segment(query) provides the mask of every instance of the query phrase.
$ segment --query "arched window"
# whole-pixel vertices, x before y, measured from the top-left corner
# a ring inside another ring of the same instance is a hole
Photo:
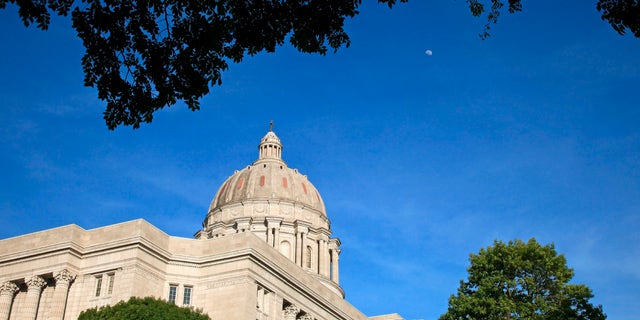
[[[305,255],[306,261],[306,268],[311,268],[311,264],[312,250],[311,246],[307,246],[306,249],[306,257]]]

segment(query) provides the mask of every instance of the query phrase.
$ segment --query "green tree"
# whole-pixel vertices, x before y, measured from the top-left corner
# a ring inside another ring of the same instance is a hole
[[[33,24],[44,31],[49,27],[51,13],[66,16],[71,13],[74,28],[86,49],[82,61],[84,85],[97,88],[99,98],[107,103],[104,117],[109,130],[121,125],[130,125],[136,128],[143,122],[151,122],[155,111],[182,101],[190,110],[199,110],[199,99],[210,92],[210,87],[222,83],[221,73],[227,69],[230,62],[240,63],[246,55],[254,55],[260,52],[273,52],[287,40],[300,52],[325,54],[330,48],[335,51],[343,46],[348,47],[351,42],[343,27],[346,19],[356,16],[362,0],[160,0],[0,0],[0,10],[8,4],[18,5],[18,13],[26,26]],[[617,32],[623,34],[628,28],[636,37],[640,37],[640,5],[637,0],[598,0],[596,7]],[[495,24],[504,6],[511,13],[523,10],[521,0],[466,0],[473,16],[486,16],[487,23],[481,36],[486,39],[491,25]],[[376,0],[391,7],[407,0]]]
[[[142,298],[132,297],[126,302],[122,301],[112,306],[106,306],[99,308],[93,308],[82,311],[77,320],[119,319],[134,320],[212,320],[209,316],[200,311],[185,307],[179,307],[172,303],[150,297]]]
[[[478,254],[471,254],[468,281],[461,281],[457,294],[450,297],[448,311],[440,316],[439,320],[480,319],[543,319],[602,320],[606,318],[601,306],[594,306],[588,300],[594,296],[586,285],[567,283],[573,278],[573,270],[567,266],[565,257],[556,253],[553,244],[542,246],[533,238],[526,243],[520,240],[515,240],[505,243],[495,240],[493,245],[481,250]]]

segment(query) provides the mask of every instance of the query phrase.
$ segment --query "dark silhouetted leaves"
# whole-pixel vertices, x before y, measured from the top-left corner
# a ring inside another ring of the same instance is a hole
[[[222,85],[222,74],[229,66],[229,62],[241,62],[246,55],[254,55],[260,52],[273,52],[287,40],[300,52],[324,54],[328,51],[350,46],[350,39],[344,29],[345,19],[355,17],[362,0],[104,0],[0,0],[0,10],[8,4],[18,5],[18,13],[25,25],[34,24],[45,31],[48,27],[51,13],[66,16],[71,12],[74,27],[86,48],[82,61],[85,85],[97,88],[99,99],[107,102],[104,115],[108,128],[113,129],[120,125],[130,125],[137,129],[142,122],[151,122],[155,111],[182,101],[190,110],[199,110],[201,98],[209,93],[211,86]],[[623,34],[627,28],[640,38],[640,8],[637,0],[598,0],[597,8],[618,33]],[[480,38],[488,38],[490,27],[496,23],[505,5],[511,14],[522,10],[521,0],[466,0],[473,16],[486,16],[487,21]],[[409,0],[376,0],[390,7]]]

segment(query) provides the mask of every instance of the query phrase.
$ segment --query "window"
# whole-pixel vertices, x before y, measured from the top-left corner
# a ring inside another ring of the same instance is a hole
[[[95,284],[94,297],[98,298],[99,297],[107,297],[113,294],[115,283],[115,278],[116,270],[110,270],[105,272],[93,275],[95,278]]]
[[[306,268],[311,268],[311,262],[312,252],[312,248],[309,246],[307,246],[306,251],[306,255],[305,260],[306,258]]]
[[[170,285],[169,290],[168,302],[175,303],[176,299],[177,289],[177,285]]]
[[[101,293],[102,281],[102,275],[98,275],[100,276],[96,277],[96,284],[95,297],[99,297]]]
[[[184,287],[183,304],[184,305],[190,305],[191,303],[192,287]]]
[[[109,295],[113,293],[114,282],[115,278],[115,274],[112,273],[107,275],[108,279],[108,288],[107,292]]]

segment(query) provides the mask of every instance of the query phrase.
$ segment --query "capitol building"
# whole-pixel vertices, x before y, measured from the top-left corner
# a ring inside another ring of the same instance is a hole
[[[113,304],[131,297],[158,297],[182,306],[191,306],[201,309],[214,320],[317,320],[350,319],[402,320],[398,314],[369,317],[345,300],[339,274],[340,240],[332,235],[329,219],[321,195],[308,178],[296,169],[289,168],[282,158],[282,143],[271,129],[259,142],[257,160],[232,174],[220,187],[215,195],[199,229],[193,239],[171,236],[142,219],[86,230],[76,225],[69,225],[6,239],[0,241],[0,320],[75,319],[85,309]]]

